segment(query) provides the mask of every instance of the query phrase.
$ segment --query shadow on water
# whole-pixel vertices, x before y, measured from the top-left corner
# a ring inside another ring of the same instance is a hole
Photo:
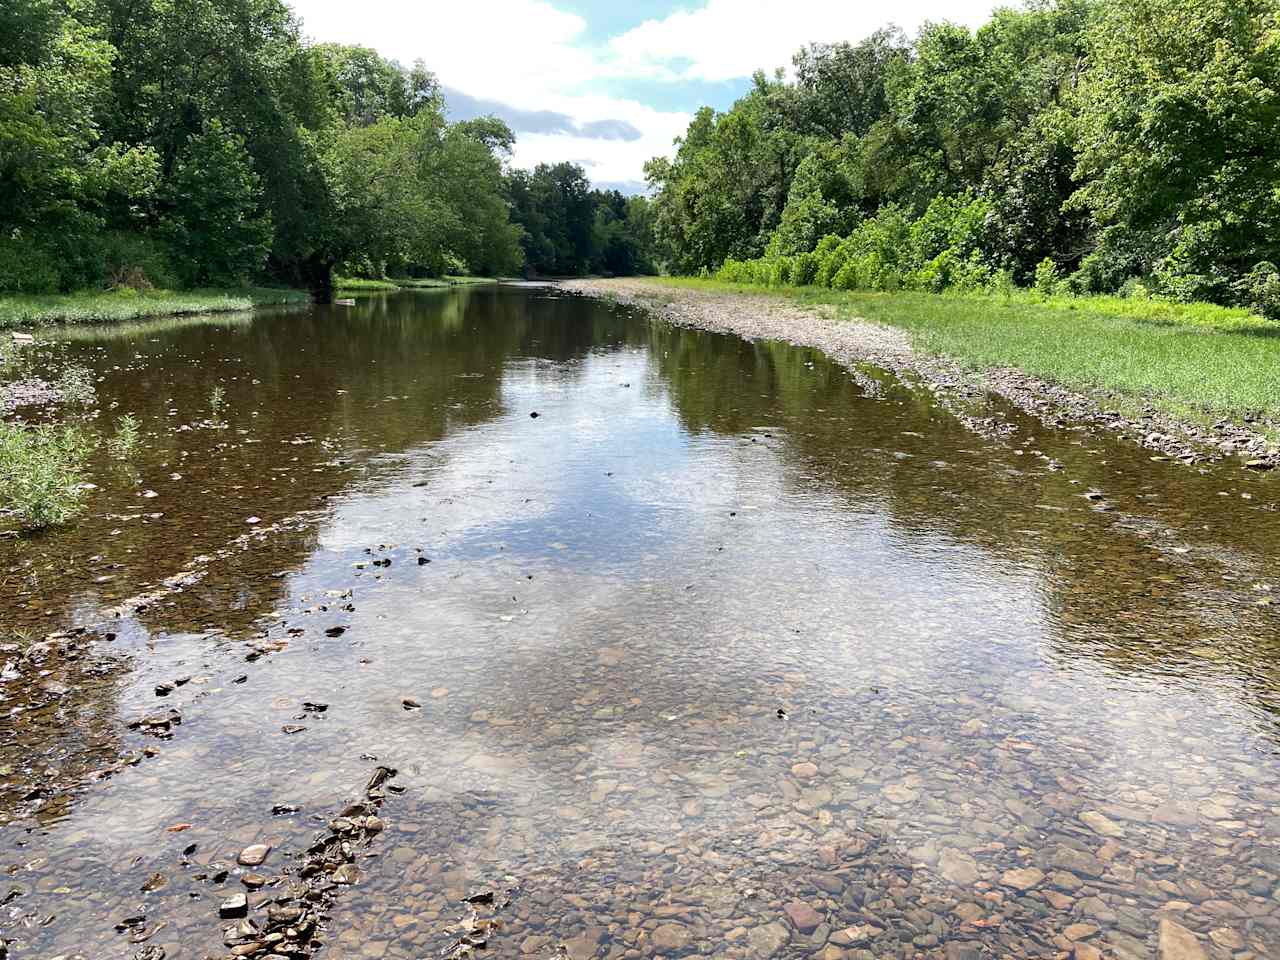
[[[1,617],[34,635],[87,626],[34,657],[30,638],[6,646],[22,681],[3,683],[5,863],[17,893],[0,908],[0,931],[18,956],[127,955],[118,920],[141,914],[170,959],[223,951],[217,904],[236,888],[235,853],[250,841],[274,845],[265,898],[282,889],[318,818],[339,811],[376,760],[398,766],[406,793],[387,801],[387,831],[322,937],[337,956],[419,957],[457,942],[461,897],[488,883],[516,890],[490,946],[536,956],[1056,956],[1084,940],[1117,957],[1153,957],[1157,922],[1170,916],[1220,954],[1280,949],[1274,894],[1280,874],[1280,768],[1275,761],[1277,537],[1274,482],[1228,469],[1188,470],[1087,432],[1051,429],[1011,411],[1008,438],[977,437],[930,397],[875,371],[846,371],[812,351],[678,329],[554,291],[487,288],[396,296],[218,324],[164,324],[72,337],[69,351],[101,374],[99,430],[127,410],[140,418],[147,443],[130,464],[98,460],[91,516],[36,543],[3,545]],[[170,741],[144,738],[124,723],[170,706],[183,716]],[[102,612],[181,573],[192,579],[106,617]]]

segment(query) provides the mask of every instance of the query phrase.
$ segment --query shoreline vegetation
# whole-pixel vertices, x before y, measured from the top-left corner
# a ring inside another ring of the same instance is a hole
[[[1249,465],[1263,470],[1280,464],[1280,325],[1236,308],[1101,296],[1043,296],[1027,289],[998,292],[839,291],[816,287],[774,287],[701,278],[662,277],[611,281],[576,281],[565,288],[655,309],[668,319],[760,339],[775,339],[822,348],[844,363],[863,361],[924,376],[934,386],[953,387],[961,381],[1004,396],[1033,414],[1090,422],[1130,435],[1160,453],[1191,459],[1206,448],[1243,456]],[[898,333],[897,341],[875,334],[875,329]]]
[[[437,278],[384,278],[374,279],[355,277],[334,277],[334,291],[357,292],[390,292],[413,289],[446,289],[459,286],[492,284],[499,282],[500,278],[494,277],[479,277],[454,275]]]
[[[46,326],[56,324],[113,323],[160,317],[245,311],[258,307],[309,303],[311,297],[301,290],[251,287],[243,289],[174,291],[156,289],[140,291],[131,288],[109,291],[89,291],[69,294],[11,295],[0,296],[0,329]]]

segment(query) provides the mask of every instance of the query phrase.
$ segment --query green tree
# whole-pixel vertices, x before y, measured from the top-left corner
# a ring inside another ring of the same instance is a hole
[[[186,270],[186,280],[193,285],[242,285],[259,272],[266,259],[273,235],[269,214],[261,210],[262,185],[240,136],[226,131],[218,120],[211,120],[202,132],[191,136],[178,155],[165,192],[173,208],[165,226]]]
[[[1102,232],[1098,248],[1087,263],[1089,285],[1111,285],[1118,273],[1151,273],[1162,288],[1179,298],[1235,299],[1258,262],[1280,262],[1280,10],[1269,0],[1109,0],[1089,35],[1090,68],[1080,88],[1080,156],[1076,176],[1083,184],[1071,203],[1089,212]],[[1122,271],[1107,268],[1110,260],[1123,263]]]

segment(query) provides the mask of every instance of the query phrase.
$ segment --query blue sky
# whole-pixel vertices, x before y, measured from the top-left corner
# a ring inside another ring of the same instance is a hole
[[[520,167],[566,159],[582,164],[595,184],[641,190],[645,160],[667,154],[697,108],[704,103],[723,110],[748,88],[753,70],[788,67],[792,53],[808,42],[857,41],[891,20],[911,33],[927,20],[949,20],[975,27],[987,18],[993,0],[900,0],[891,6],[851,0],[633,0],[359,0],[290,0],[308,35],[317,40],[362,44],[408,64],[420,58],[441,79],[455,120],[489,111],[505,118],[519,138],[512,162]]]

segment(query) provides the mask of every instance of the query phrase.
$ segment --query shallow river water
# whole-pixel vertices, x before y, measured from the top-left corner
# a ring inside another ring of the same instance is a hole
[[[1280,572],[1277,482],[1231,466],[1183,467],[1106,437],[1044,425],[996,407],[1013,432],[979,437],[924,392],[872,370],[847,371],[812,351],[681,329],[553,289],[504,287],[411,293],[338,307],[59,333],[57,361],[87,364],[99,376],[95,428],[109,437],[120,413],[137,414],[145,440],[128,461],[98,454],[89,515],[74,528],[0,546],[0,939],[12,958],[120,958],[327,957],[917,957],[1242,958],[1280,955],[1280,617],[1271,600]],[[250,872],[249,917],[298,895],[309,846],[364,788],[379,764],[397,770],[372,831],[353,847],[359,882],[325,882],[316,930],[263,943],[218,913]],[[181,724],[131,730],[129,723],[173,710]],[[271,845],[261,866],[237,865],[242,847]]]

